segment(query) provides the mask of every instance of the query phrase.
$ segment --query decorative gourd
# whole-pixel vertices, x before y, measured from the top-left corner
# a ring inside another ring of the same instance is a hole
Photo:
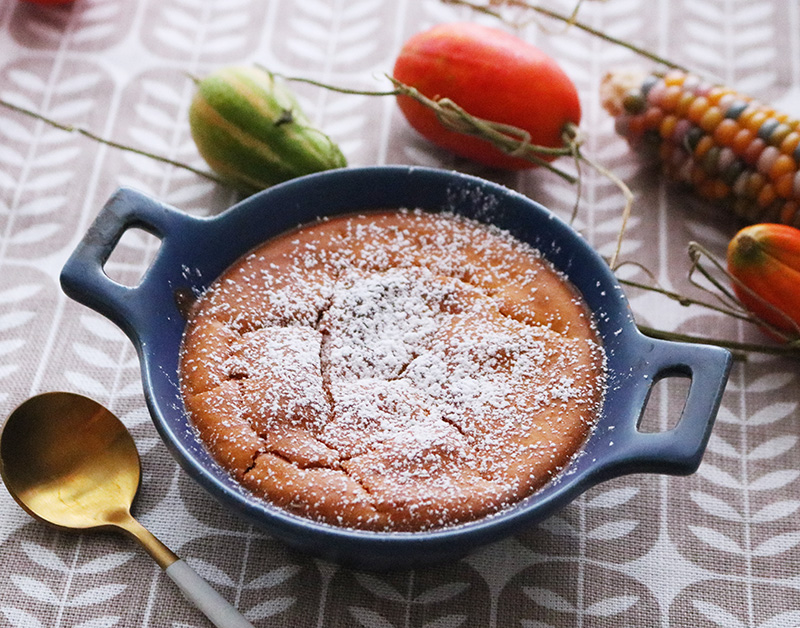
[[[744,306],[763,320],[793,338],[800,338],[800,229],[780,224],[761,223],[746,227],[739,231],[729,244],[727,256],[728,270],[734,278],[733,289]]]
[[[197,82],[197,91],[190,106],[189,119],[192,136],[200,153],[210,167],[224,179],[246,191],[256,191],[302,175],[346,166],[346,160],[339,148],[327,135],[312,126],[290,90],[267,71],[254,67],[225,67]]]
[[[448,98],[472,116],[521,129],[530,133],[530,144],[561,149],[565,146],[564,134],[568,125],[577,126],[580,120],[581,110],[576,87],[553,59],[534,46],[506,32],[473,23],[451,23],[439,25],[411,37],[404,45],[396,61],[393,73],[394,79],[414,88],[430,99]],[[525,169],[535,166],[531,161],[503,153],[484,140],[446,129],[431,109],[405,95],[398,97],[398,105],[412,127],[432,142],[460,156],[468,158],[488,166],[507,169]],[[542,155],[548,161],[552,156]]]

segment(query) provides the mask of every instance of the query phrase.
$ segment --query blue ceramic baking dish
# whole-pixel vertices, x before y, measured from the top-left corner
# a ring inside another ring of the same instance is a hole
[[[400,568],[455,559],[478,547],[545,519],[595,483],[623,474],[643,472],[689,474],[699,466],[730,370],[731,354],[719,348],[654,340],[641,334],[634,323],[625,296],[603,259],[571,228],[538,203],[501,186],[459,173],[425,168],[388,166],[334,170],[293,180],[250,197],[214,218],[196,218],[129,189],[121,189],[110,199],[64,266],[60,280],[68,296],[102,313],[124,330],[138,351],[147,403],[160,436],[187,473],[224,505],[296,548],[334,561],[369,569]],[[285,512],[247,493],[209,456],[189,425],[179,391],[178,368],[186,295],[199,294],[237,258],[272,236],[320,217],[375,209],[400,207],[451,211],[497,225],[536,247],[579,288],[593,312],[608,355],[608,387],[600,420],[581,453],[557,479],[533,495],[499,514],[450,528],[414,533],[357,531],[320,524]],[[160,249],[138,286],[128,288],[109,279],[102,269],[125,230],[140,227],[161,238]],[[643,433],[637,427],[654,381],[671,375],[691,378],[685,406],[677,425],[667,432]]]

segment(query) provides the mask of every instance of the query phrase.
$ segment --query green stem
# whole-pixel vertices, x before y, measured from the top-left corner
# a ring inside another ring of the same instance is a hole
[[[0,98],[0,105],[11,110],[40,121],[52,127],[71,133],[77,133],[89,139],[108,146],[143,156],[170,165],[187,170],[193,173],[222,185],[230,187],[230,183],[207,171],[199,169],[179,161],[170,158],[104,138],[86,129],[73,125],[61,123],[49,118],[44,115],[4,100]]]

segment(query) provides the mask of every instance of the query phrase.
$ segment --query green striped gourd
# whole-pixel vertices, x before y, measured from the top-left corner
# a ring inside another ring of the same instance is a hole
[[[189,119],[192,136],[201,155],[212,169],[222,178],[243,191],[253,192],[302,175],[346,166],[346,160],[339,148],[327,135],[312,126],[290,90],[267,71],[256,67],[224,67],[197,82],[197,91],[190,106]]]

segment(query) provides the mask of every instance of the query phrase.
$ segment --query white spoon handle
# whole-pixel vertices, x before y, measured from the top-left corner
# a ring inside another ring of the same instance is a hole
[[[181,590],[185,597],[204,613],[209,620],[218,628],[253,628],[252,624],[248,621],[226,600],[204,580],[183,560],[179,559],[168,566],[165,570],[167,574]]]

